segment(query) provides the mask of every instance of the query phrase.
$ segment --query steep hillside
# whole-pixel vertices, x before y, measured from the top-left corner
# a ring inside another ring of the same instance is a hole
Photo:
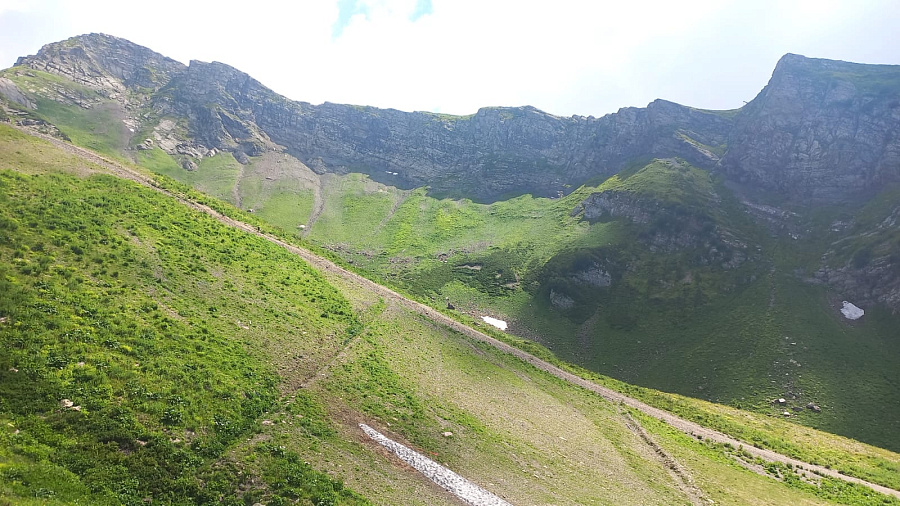
[[[763,499],[772,504],[814,504],[826,502],[891,503],[890,498],[829,478],[811,478],[822,486],[809,485],[783,465],[770,468],[783,482],[747,470],[727,447],[702,443],[551,376],[515,358],[442,327],[343,278],[321,274],[273,243],[224,225],[162,193],[106,175],[103,168],[0,125],[0,200],[0,265],[4,296],[0,302],[0,340],[9,352],[0,359],[0,417],[4,422],[0,438],[0,496],[17,503],[254,503],[364,504],[366,500],[343,483],[383,504],[453,504],[451,496],[389,456],[363,436],[356,424],[363,421],[430,455],[516,504],[566,503],[673,504],[712,500],[727,505]],[[890,476],[874,471],[896,467],[899,456],[846,441],[837,461],[857,463],[857,472],[895,487]],[[831,458],[798,439],[797,448],[821,459]],[[768,429],[764,441],[780,438]],[[833,436],[811,434],[823,442]]]

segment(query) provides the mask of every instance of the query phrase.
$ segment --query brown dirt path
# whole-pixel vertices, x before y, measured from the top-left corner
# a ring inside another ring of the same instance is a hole
[[[744,451],[768,461],[789,464],[820,475],[866,486],[880,493],[900,499],[900,491],[872,483],[865,480],[841,474],[835,470],[797,460],[767,449],[759,448],[715,430],[710,429],[573,374],[521,350],[456,321],[428,306],[409,299],[390,289],[343,268],[305,249],[287,243],[279,238],[260,232],[253,226],[226,216],[204,205],[193,202],[155,186],[151,178],[87,150],[64,142],[49,136],[22,129],[27,133],[43,138],[67,152],[82,157],[120,177],[134,181],[162,192],[175,198],[184,204],[207,214],[225,224],[263,238],[288,250],[322,271],[343,277],[367,288],[379,295],[471,338],[488,344],[558,378],[591,391],[611,402],[628,406],[660,420],[689,435],[720,443],[728,443],[735,447],[743,446]]]

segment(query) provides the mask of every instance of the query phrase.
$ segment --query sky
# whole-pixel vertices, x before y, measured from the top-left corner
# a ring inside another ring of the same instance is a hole
[[[42,45],[84,33],[99,32],[122,37],[180,61],[219,61],[238,68],[288,98],[314,103],[331,102],[469,115],[481,107],[530,105],[556,115],[600,116],[628,106],[642,107],[658,98],[704,109],[733,109],[752,99],[767,82],[779,58],[786,53],[867,63],[900,64],[900,4],[895,0],[774,0],[740,1],[555,0],[542,2],[517,0],[373,0],[215,1],[155,0],[151,2],[123,2],[119,0],[0,0],[0,69],[13,65],[18,56],[36,53]]]

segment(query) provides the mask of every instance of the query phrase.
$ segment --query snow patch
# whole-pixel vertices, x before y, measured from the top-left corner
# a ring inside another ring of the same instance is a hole
[[[358,425],[367,436],[380,444],[392,452],[415,469],[442,487],[455,495],[467,504],[477,506],[512,506],[508,502],[469,481],[451,470],[439,464],[419,453],[407,447],[388,438],[371,427],[362,423]]]
[[[865,314],[864,310],[851,303],[847,301],[843,301],[843,307],[841,308],[841,312],[846,319],[852,320],[856,320],[860,318]]]
[[[501,330],[507,330],[508,326],[506,322],[502,320],[496,319],[489,316],[482,316],[483,321]]]

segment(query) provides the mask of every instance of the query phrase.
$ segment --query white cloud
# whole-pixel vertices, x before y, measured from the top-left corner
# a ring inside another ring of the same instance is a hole
[[[564,0],[537,3],[506,0],[432,0],[430,12],[413,20],[417,0],[359,0],[365,13],[350,17],[339,37],[333,37],[338,14],[337,1],[192,2],[161,0],[150,5],[101,0],[73,2],[51,0],[32,2],[2,2],[0,8],[29,8],[50,21],[28,33],[47,42],[94,30],[121,36],[187,63],[187,59],[218,60],[237,67],[290,98],[318,103],[324,101],[364,104],[408,110],[434,110],[464,114],[486,105],[533,105],[556,114],[602,114],[626,106],[642,106],[659,97],[701,107],[736,107],[753,97],[765,83],[777,59],[785,52],[846,59],[875,59],[882,63],[900,63],[897,31],[888,28],[900,22],[900,9],[892,9],[890,0],[860,4],[835,0],[662,2],[646,0],[611,2]]]

